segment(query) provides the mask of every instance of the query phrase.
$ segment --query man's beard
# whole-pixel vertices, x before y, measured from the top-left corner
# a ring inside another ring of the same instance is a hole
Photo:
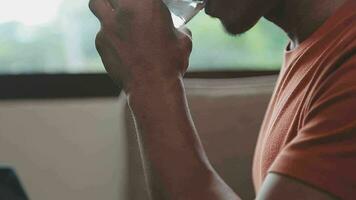
[[[220,20],[223,27],[226,33],[232,36],[239,36],[245,33],[248,30],[244,31],[240,31],[244,29],[242,29],[237,25],[234,23],[230,23],[226,21]]]

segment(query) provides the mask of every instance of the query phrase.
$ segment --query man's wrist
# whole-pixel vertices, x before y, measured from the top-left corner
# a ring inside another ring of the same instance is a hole
[[[156,106],[163,105],[159,103],[168,102],[173,103],[180,98],[184,97],[184,88],[182,78],[175,78],[168,81],[161,81],[157,80],[149,82],[145,81],[139,82],[130,88],[130,90],[126,93],[128,100],[129,106],[134,110],[141,108],[139,107]]]

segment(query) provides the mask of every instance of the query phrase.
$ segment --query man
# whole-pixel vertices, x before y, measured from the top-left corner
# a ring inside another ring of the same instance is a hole
[[[356,110],[356,0],[207,0],[206,13],[220,19],[227,31],[233,34],[239,34],[249,30],[262,16],[272,21],[289,35],[291,41],[287,48],[284,65],[262,127],[255,154],[253,176],[258,199],[274,200],[279,199],[322,199],[356,199]],[[187,29],[174,30],[169,13],[160,0],[91,0],[90,7],[93,12],[101,21],[102,27],[96,39],[96,45],[105,66],[110,75],[118,84],[122,84],[135,120],[143,154],[146,173],[153,199],[183,199],[230,200],[239,198],[219,176],[211,166],[200,142],[190,115],[182,82],[182,78],[187,68],[191,47],[191,40]]]

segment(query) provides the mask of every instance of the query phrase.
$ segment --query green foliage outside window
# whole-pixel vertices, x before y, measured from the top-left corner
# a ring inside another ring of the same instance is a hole
[[[216,70],[276,70],[280,68],[283,57],[283,52],[287,42],[285,35],[283,32],[271,23],[263,19],[251,30],[239,36],[231,36],[224,32],[224,30],[218,19],[211,18],[201,13],[189,25],[193,33],[194,48],[192,54],[191,61],[191,65],[194,70],[204,70],[208,68]]]
[[[95,50],[94,41],[95,35],[99,28],[99,24],[95,17],[89,11],[87,5],[87,0],[63,0],[58,10],[57,17],[49,22],[44,24],[29,26],[14,21],[0,22],[0,74],[37,73],[77,73],[100,72],[104,71],[100,58]],[[191,57],[191,61],[190,70],[272,70],[279,69],[283,56],[283,50],[287,41],[283,33],[264,19],[249,32],[237,37],[230,36],[225,32],[217,19],[213,19],[207,16],[203,12],[190,22],[188,26],[193,31],[194,48]]]

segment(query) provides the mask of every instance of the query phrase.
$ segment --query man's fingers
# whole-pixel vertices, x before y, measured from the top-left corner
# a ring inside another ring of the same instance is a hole
[[[114,9],[108,0],[90,0],[89,5],[90,10],[93,12],[93,13],[99,20],[102,24],[110,23],[113,19],[114,15]]]
[[[183,49],[187,51],[188,54],[190,54],[192,50],[193,46],[192,41],[192,33],[189,29],[184,26],[176,30],[177,31],[178,39],[180,40],[180,44]]]
[[[111,1],[116,1],[116,4],[120,10],[127,10],[139,17],[142,21],[148,20],[152,20],[152,17],[162,16],[164,17],[169,16],[168,8],[165,5],[162,0],[113,0]],[[155,23],[153,22],[151,21],[151,23]]]
[[[158,0],[141,0],[137,1],[133,0],[113,0],[111,1],[115,1],[116,5],[117,5],[121,8],[133,10],[141,9],[145,8],[150,7]]]
[[[183,27],[178,28],[178,32],[179,31],[184,34],[192,40],[192,32],[185,26],[181,26]]]
[[[114,9],[118,8],[118,4],[117,0],[108,0],[113,9]]]
[[[118,55],[112,45],[112,43],[108,38],[103,31],[101,31],[97,34],[95,42],[97,50],[100,56],[105,68],[111,77],[119,87],[122,87],[122,83],[119,70],[122,64],[122,63]]]

